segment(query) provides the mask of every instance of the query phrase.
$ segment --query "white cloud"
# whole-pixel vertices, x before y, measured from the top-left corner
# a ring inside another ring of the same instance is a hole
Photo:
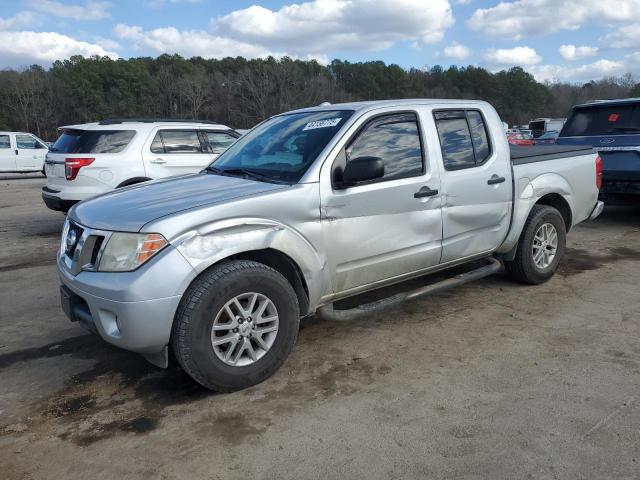
[[[521,46],[509,49],[490,49],[486,51],[484,57],[487,62],[492,65],[509,66],[530,66],[540,63],[542,59],[533,48],[525,46]]]
[[[427,7],[422,0],[316,0],[298,4],[286,5],[276,11],[256,5],[213,19],[211,25],[214,31],[223,36],[273,49],[290,51],[294,53],[314,54],[350,50],[385,50],[400,41],[418,41],[422,43],[433,43],[441,40],[446,30],[453,25],[454,20],[449,0],[430,0]]]
[[[640,24],[637,23],[617,28],[614,32],[612,32],[606,35],[601,39],[603,43],[611,47],[618,48],[637,48],[640,43]]]
[[[538,81],[553,81],[557,80],[564,81],[585,81],[598,79],[603,77],[620,75],[627,72],[628,68],[623,61],[614,61],[601,59],[595,62],[578,66],[554,65],[539,65],[533,66],[528,69]]]
[[[110,13],[108,11],[111,6],[111,2],[91,0],[86,0],[84,5],[69,4],[53,0],[27,0],[27,4],[32,8],[38,11],[61,18],[67,18],[80,21],[87,20],[99,20],[110,17]]]
[[[568,60],[575,60],[598,55],[598,47],[582,46],[577,46],[570,44],[566,45],[561,45],[558,50],[563,59]]]
[[[76,40],[70,37],[53,32],[17,31],[19,32],[0,32],[0,65],[20,67],[35,63],[40,64],[49,64],[56,60],[66,59],[74,55],[91,56],[108,56],[112,58],[119,58],[117,53],[108,51],[98,45]]]
[[[22,11],[17,13],[12,17],[4,19],[0,17],[0,31],[13,30],[21,29],[32,25],[37,22],[37,16],[32,12],[26,11]]]
[[[456,42],[455,42],[450,45],[444,48],[444,57],[451,58],[459,60],[464,60],[468,58],[471,54],[471,50],[467,47]]]
[[[185,57],[200,56],[207,58],[218,58],[230,56],[243,56],[248,58],[265,57],[273,53],[262,47],[214,35],[204,31],[196,30],[187,30],[181,31],[173,27],[158,28],[151,30],[145,30],[138,26],[130,26],[122,24],[117,24],[113,33],[120,39],[132,41],[136,47],[149,49],[159,54],[164,53],[177,53]]]
[[[500,2],[494,7],[476,10],[468,22],[469,28],[493,36],[518,40],[528,36],[545,34],[563,30],[576,30],[588,21],[594,21],[600,24],[615,22],[626,22],[640,17],[640,0],[615,0],[615,2],[599,0],[519,0],[508,2]]]

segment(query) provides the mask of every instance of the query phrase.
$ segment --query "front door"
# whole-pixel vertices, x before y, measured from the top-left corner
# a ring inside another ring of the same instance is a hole
[[[143,153],[146,175],[153,179],[199,172],[210,164],[212,158],[197,129],[160,128],[155,134],[150,144],[143,147]]]
[[[17,169],[16,164],[16,153],[14,148],[12,148],[11,139],[10,134],[0,134],[0,171],[9,172],[15,171]]]
[[[333,278],[334,293],[344,292],[398,277],[438,264],[440,260],[442,223],[439,197],[435,193],[439,187],[438,174],[428,167],[425,158],[417,113],[411,112],[378,115],[367,121],[342,148],[333,163],[326,167],[332,170],[322,175],[321,212],[323,234],[327,248],[327,263]],[[369,156],[383,159],[385,169],[384,176],[376,180],[346,187],[341,186],[341,175],[345,165],[351,160]]]
[[[39,142],[37,139],[30,135],[22,134],[16,134],[16,166],[18,171],[38,171],[42,169],[44,164],[45,156],[48,150],[46,146]]]
[[[491,142],[488,127],[480,110],[443,110],[434,112],[433,116],[440,141],[444,170],[442,176],[443,214],[443,240],[442,259],[443,263],[493,251],[504,241],[510,225],[512,193],[511,174],[509,151],[497,152],[496,142]]]

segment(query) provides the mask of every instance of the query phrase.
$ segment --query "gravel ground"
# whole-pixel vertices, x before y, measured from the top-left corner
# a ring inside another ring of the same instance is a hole
[[[554,279],[538,287],[516,285],[500,274],[449,292],[424,298],[346,324],[306,319],[293,355],[274,377],[251,389],[229,395],[211,394],[198,386],[176,367],[160,371],[134,354],[114,349],[68,321],[60,310],[54,257],[64,216],[46,209],[40,198],[41,176],[0,175],[0,463],[3,479],[254,478],[277,479],[501,478],[640,478],[640,208],[608,208],[599,220],[576,228],[569,236],[567,255]]]

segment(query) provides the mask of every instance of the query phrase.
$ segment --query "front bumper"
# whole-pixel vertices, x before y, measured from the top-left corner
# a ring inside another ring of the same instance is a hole
[[[166,347],[169,343],[174,316],[185,288],[195,276],[195,271],[178,251],[170,247],[136,271],[115,273],[83,271],[73,276],[61,256],[58,261],[59,276],[62,283],[60,291],[62,308],[69,318],[113,345],[142,354],[155,364],[166,367],[166,361],[158,361],[158,357],[166,359]]]

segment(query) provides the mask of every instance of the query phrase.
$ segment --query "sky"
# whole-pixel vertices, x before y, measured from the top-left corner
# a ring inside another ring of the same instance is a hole
[[[537,80],[581,82],[630,73],[640,78],[640,0],[314,0],[295,3],[291,0],[129,0],[0,0],[0,68],[23,68],[32,64],[48,66],[54,61],[77,55],[105,55],[115,58],[159,55],[163,53],[219,58],[238,55],[250,58],[287,55],[294,58],[315,59],[323,64],[337,58],[354,62],[380,60],[407,68],[422,68],[436,65],[481,66],[493,71],[520,66],[533,74]]]

